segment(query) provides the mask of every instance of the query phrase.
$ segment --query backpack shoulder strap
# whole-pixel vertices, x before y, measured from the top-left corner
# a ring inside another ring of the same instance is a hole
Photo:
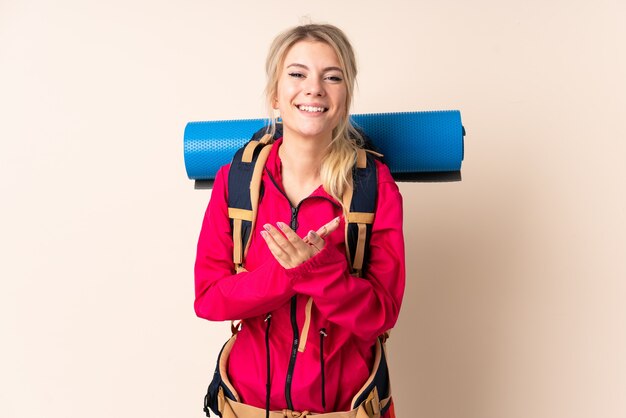
[[[236,272],[245,271],[243,265],[250,243],[250,236],[255,227],[260,194],[262,173],[272,145],[268,142],[272,139],[270,135],[266,135],[259,139],[253,139],[237,151],[231,163],[228,179],[228,213],[231,220],[233,234],[233,260]]]
[[[369,152],[360,148],[357,153],[356,163],[353,170],[352,183],[343,195],[343,204],[347,209],[345,238],[347,255],[350,265],[352,274],[363,278],[369,258],[370,248],[370,240],[377,202],[377,171],[375,158],[381,154]]]
[[[250,236],[255,227],[260,195],[262,172],[272,146],[269,142],[273,138],[269,135],[265,135],[258,139],[253,139],[236,152],[231,163],[228,181],[228,202],[233,234],[233,261],[237,272],[245,271],[243,265],[250,243]],[[346,250],[352,274],[362,277],[366,269],[370,251],[369,247],[377,200],[377,172],[375,159],[382,156],[377,153],[360,149],[357,153],[356,163],[353,169],[352,182],[344,194],[343,199],[344,206],[349,209],[347,213],[345,234]]]

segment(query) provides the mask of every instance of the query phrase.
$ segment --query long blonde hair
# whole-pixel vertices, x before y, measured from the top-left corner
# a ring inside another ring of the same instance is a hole
[[[344,192],[351,182],[352,174],[352,168],[355,162],[357,149],[363,146],[363,138],[352,124],[349,117],[349,111],[355,86],[357,71],[356,61],[353,49],[346,36],[339,28],[328,24],[306,24],[289,29],[283,32],[276,37],[271,45],[266,62],[267,83],[265,91],[267,108],[270,116],[267,128],[268,133],[273,136],[276,130],[275,120],[273,114],[273,104],[277,94],[278,81],[284,61],[286,55],[292,46],[300,41],[307,40],[325,43],[333,49],[337,56],[344,74],[344,78],[347,90],[345,108],[345,114],[341,116],[338,125],[333,129],[332,138],[328,151],[321,164],[320,175],[323,187],[326,191],[343,205],[342,198]]]

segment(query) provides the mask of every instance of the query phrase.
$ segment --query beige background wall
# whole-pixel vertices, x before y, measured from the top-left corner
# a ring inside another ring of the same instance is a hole
[[[460,108],[468,134],[461,184],[404,184],[409,280],[401,318],[390,343],[398,417],[461,418],[623,417],[626,413],[626,306],[626,274],[625,121],[625,6],[619,0],[397,1],[237,2],[112,0],[0,1],[0,416],[5,417],[201,417],[202,398],[219,348],[228,333],[226,324],[212,324],[194,317],[192,268],[197,235],[209,192],[194,190],[183,169],[182,134],[187,120],[262,117],[263,59],[272,36],[306,15],[342,26],[356,46],[361,72],[354,113]]]

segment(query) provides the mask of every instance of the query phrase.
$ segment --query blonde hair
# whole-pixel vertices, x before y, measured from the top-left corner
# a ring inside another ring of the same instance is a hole
[[[349,112],[355,85],[357,72],[356,61],[353,49],[346,36],[339,28],[328,24],[306,24],[289,29],[278,35],[272,43],[267,56],[266,65],[267,82],[265,92],[268,111],[270,115],[266,132],[273,136],[276,131],[275,120],[273,116],[273,103],[277,95],[278,81],[284,62],[285,57],[292,46],[301,41],[313,41],[325,43],[331,47],[337,55],[342,69],[347,90],[345,108],[345,114],[341,116],[338,125],[333,129],[332,138],[328,151],[321,164],[320,175],[324,189],[343,205],[342,196],[352,180],[352,168],[355,162],[357,150],[362,147],[363,141],[362,137],[352,124],[349,117]],[[350,208],[343,208],[345,212]]]

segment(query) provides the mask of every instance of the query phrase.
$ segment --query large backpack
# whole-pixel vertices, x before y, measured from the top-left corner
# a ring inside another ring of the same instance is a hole
[[[259,203],[263,193],[261,180],[266,161],[272,146],[271,140],[282,137],[282,126],[278,124],[274,137],[265,133],[265,128],[256,132],[248,143],[237,151],[231,162],[228,179],[228,215],[232,222],[233,240],[233,260],[237,273],[245,271],[244,262],[250,243],[251,232],[254,231]],[[369,139],[365,137],[367,150],[361,148],[358,152],[350,186],[343,196],[344,207],[349,208],[345,220],[346,251],[352,275],[363,277],[368,264],[370,239],[375,215],[377,192],[377,179],[376,158],[383,158],[374,149]],[[362,410],[356,415],[378,418],[389,411],[389,417],[395,418],[387,365],[385,343],[389,335],[386,331],[377,341],[373,349],[375,353],[374,367],[369,378],[353,399],[353,408]],[[204,411],[208,418],[210,409],[220,416],[226,411],[232,411],[231,403],[240,408],[244,415],[251,411],[249,406],[240,403],[233,387],[227,378],[226,367],[227,358],[240,326],[233,321],[231,324],[232,336],[223,347],[218,358],[214,375],[204,400]],[[340,413],[332,416],[345,416]],[[351,414],[346,412],[345,418]],[[269,416],[268,410],[265,416]]]

